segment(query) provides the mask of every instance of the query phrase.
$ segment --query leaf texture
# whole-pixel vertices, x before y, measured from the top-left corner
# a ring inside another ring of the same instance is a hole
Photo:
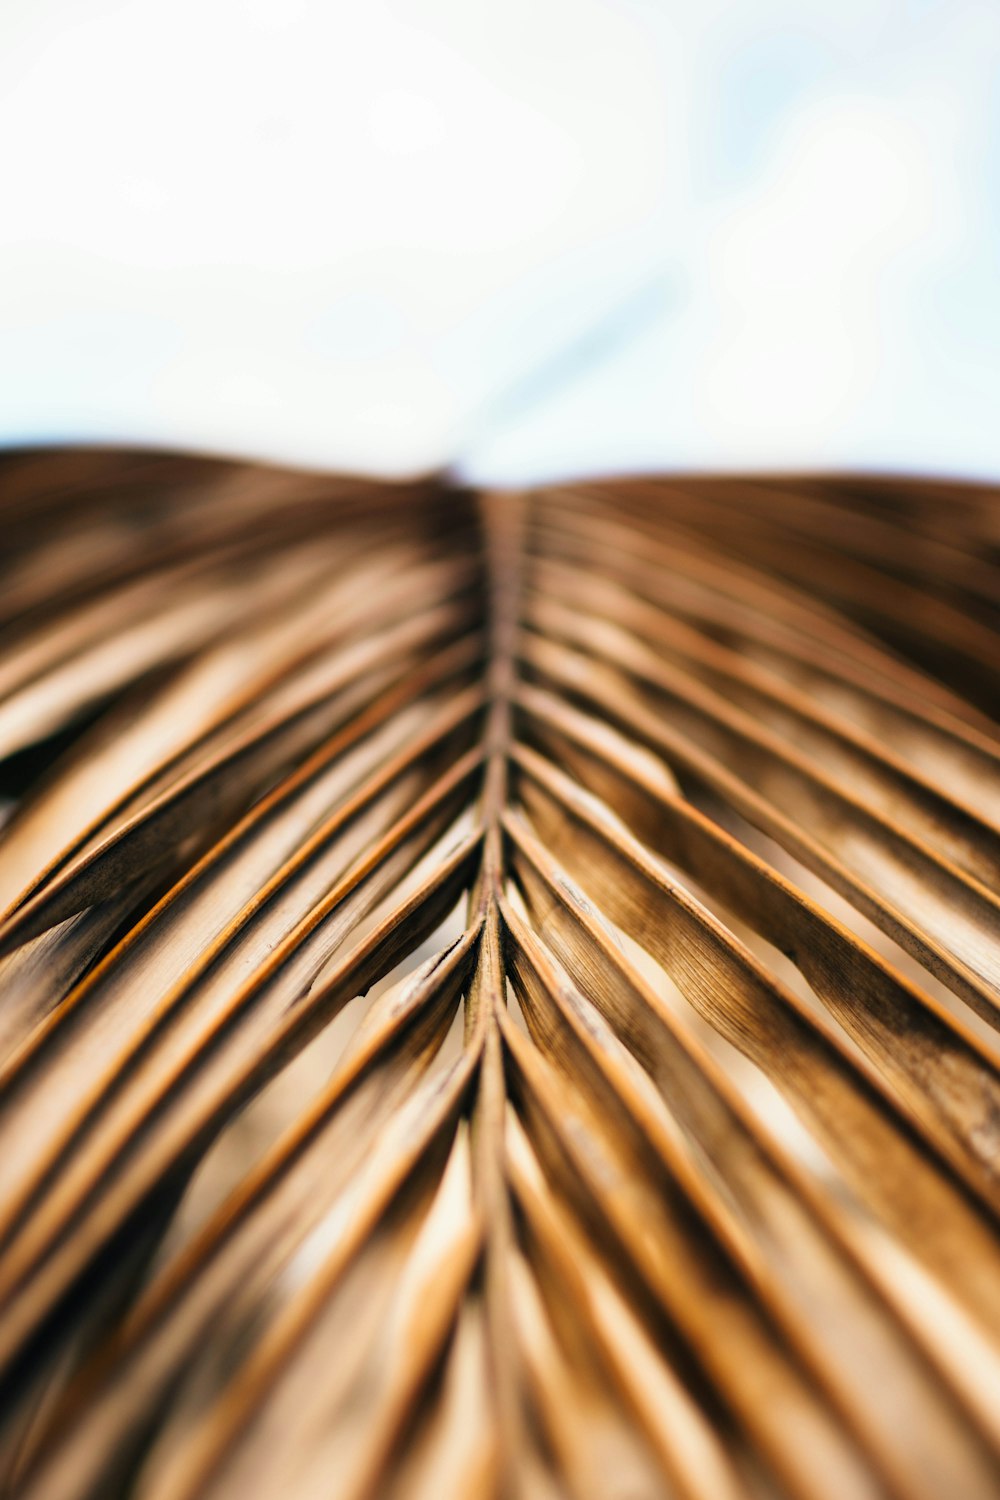
[[[431,479],[401,486],[188,457],[95,450],[10,453],[0,465],[4,589],[0,601],[0,1170],[1,1492],[22,1500],[499,1496],[693,1500],[996,1497],[1000,1492],[1000,502],[989,488],[879,479],[641,479],[482,495]]]

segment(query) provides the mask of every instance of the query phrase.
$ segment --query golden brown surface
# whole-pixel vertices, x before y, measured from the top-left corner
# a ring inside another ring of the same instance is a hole
[[[1000,498],[990,488],[867,479],[644,479],[481,497],[431,481],[396,486],[178,456],[70,449],[0,458],[0,783],[11,808],[0,838],[0,1340],[3,1493],[33,1500],[509,1496],[970,1500],[1000,1495],[1000,649]]]

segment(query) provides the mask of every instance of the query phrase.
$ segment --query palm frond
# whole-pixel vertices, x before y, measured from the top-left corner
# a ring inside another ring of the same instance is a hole
[[[430,481],[395,485],[159,454],[72,450],[8,455],[0,468],[5,587],[0,602],[0,779],[10,810],[0,838],[0,1354],[4,1492],[23,1500],[515,1496],[941,1500],[1000,1495],[1000,501],[985,487],[853,479],[640,479],[490,496]]]

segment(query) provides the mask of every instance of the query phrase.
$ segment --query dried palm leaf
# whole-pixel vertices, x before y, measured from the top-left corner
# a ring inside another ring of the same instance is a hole
[[[483,496],[431,481],[397,486],[196,459],[93,450],[8,455],[0,469],[5,585],[0,601],[0,771],[9,809],[0,847],[0,1356],[4,1493],[24,1500],[508,1496],[941,1500],[1000,1495],[1000,504],[994,490],[882,480],[642,480]]]

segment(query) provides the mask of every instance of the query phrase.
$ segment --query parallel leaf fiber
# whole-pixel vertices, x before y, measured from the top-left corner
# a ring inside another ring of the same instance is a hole
[[[990,489],[865,479],[643,479],[482,496],[434,480],[395,485],[178,456],[68,449],[8,455],[0,465],[0,783],[9,809],[0,837],[0,1344],[2,1493],[18,1500],[500,1497],[983,1500],[1000,1495],[1000,503]]]

